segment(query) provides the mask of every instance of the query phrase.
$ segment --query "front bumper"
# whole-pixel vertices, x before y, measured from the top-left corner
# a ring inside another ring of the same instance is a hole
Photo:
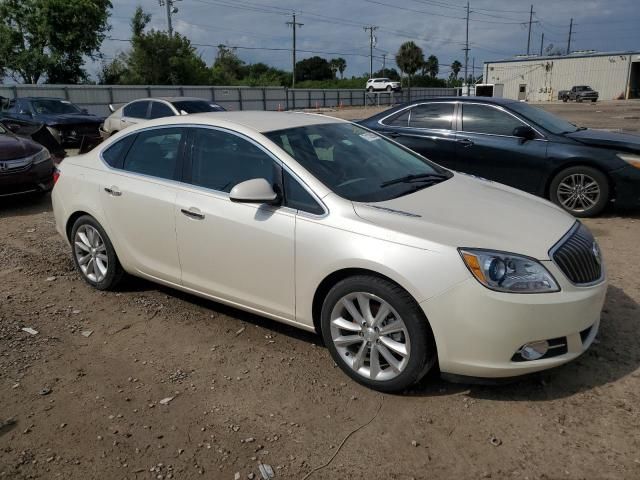
[[[627,208],[633,208],[640,207],[640,169],[628,165],[616,170],[609,172],[610,177],[613,182],[615,190],[615,204],[620,207]]]
[[[53,173],[54,169],[52,160],[48,160],[39,164],[33,165],[33,164],[24,170],[4,174],[0,174],[0,197],[29,193],[45,192],[50,191],[53,187]]]
[[[496,292],[486,288],[472,278],[450,289],[444,293],[421,303],[435,336],[441,372],[449,374],[488,378],[513,377],[554,367],[575,359],[590,346],[598,331],[601,311],[604,302],[607,286],[606,279],[598,285],[587,287],[574,287],[551,261],[543,262],[561,286],[561,292],[541,294],[515,294]],[[559,355],[528,361],[518,361],[514,358],[521,347],[527,343],[551,339],[564,342],[566,349]]]

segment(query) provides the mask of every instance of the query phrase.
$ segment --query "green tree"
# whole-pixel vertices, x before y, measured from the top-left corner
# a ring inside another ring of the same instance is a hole
[[[315,80],[326,80],[333,79],[334,75],[331,69],[330,63],[325,59],[318,56],[314,56],[300,61],[296,63],[296,81]]]
[[[424,68],[423,75],[429,75],[432,79],[436,78],[439,72],[439,63],[438,58],[434,55],[430,55],[424,64]]]
[[[451,74],[454,80],[457,80],[459,74],[462,67],[462,64],[457,60],[456,60],[452,62],[451,67]]]
[[[420,69],[424,62],[424,55],[422,49],[412,41],[408,41],[401,45],[395,57],[396,59],[396,63],[402,72],[406,73],[408,77],[409,87],[409,92],[411,87],[411,77]]]
[[[52,83],[76,83],[87,79],[87,74],[83,67],[86,56],[93,59],[99,58],[99,49],[109,28],[108,23],[109,9],[113,7],[110,0],[0,0],[0,71],[4,70],[13,77],[28,83],[37,83],[44,79]]]
[[[394,68],[385,68],[373,73],[373,78],[388,78],[395,81],[399,81],[400,80],[400,76],[396,69]],[[368,77],[368,73],[366,76]]]
[[[344,71],[346,70],[347,64],[346,60],[341,57],[337,57],[339,58],[333,59],[331,60],[331,64],[335,66],[337,70],[340,74],[340,78],[343,79],[344,77]]]

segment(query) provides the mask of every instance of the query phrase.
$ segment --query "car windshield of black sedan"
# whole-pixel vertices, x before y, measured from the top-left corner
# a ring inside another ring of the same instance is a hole
[[[40,99],[42,100],[32,100],[32,107],[37,114],[77,114],[82,113],[80,109],[72,103],[65,100],[46,99],[46,100]]]
[[[452,173],[376,134],[352,124],[334,123],[295,128],[265,133],[266,136],[291,155],[295,160],[338,195],[349,200],[363,202],[379,202],[402,196],[433,185],[452,177]]]
[[[526,119],[554,134],[571,133],[580,129],[577,126],[540,108],[530,106],[522,102],[513,102],[507,106],[512,110],[521,115]]]
[[[224,111],[224,108],[214,103],[204,101],[192,100],[187,100],[183,101],[178,101],[172,102],[174,106],[179,112],[182,111],[186,112],[187,114],[209,112]]]

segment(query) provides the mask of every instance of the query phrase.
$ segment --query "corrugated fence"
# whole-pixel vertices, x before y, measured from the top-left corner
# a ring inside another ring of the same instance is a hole
[[[208,86],[115,86],[93,85],[0,85],[0,96],[10,98],[33,96],[62,98],[70,101],[86,109],[91,113],[102,116],[110,115],[108,104],[123,104],[139,98],[181,96],[197,97],[215,102],[230,110],[274,110],[309,109],[326,107],[380,105],[391,105],[421,98],[456,95],[456,88],[412,88],[410,96],[408,90],[396,93],[368,93],[363,89],[290,89],[279,87],[236,87]]]

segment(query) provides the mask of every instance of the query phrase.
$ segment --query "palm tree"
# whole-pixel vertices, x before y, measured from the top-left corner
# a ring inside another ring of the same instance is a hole
[[[408,77],[409,97],[410,99],[411,78],[421,67],[424,63],[424,55],[422,49],[412,41],[408,41],[401,45],[395,57],[396,63],[402,72],[406,73]]]
[[[459,73],[462,67],[462,64],[457,60],[456,60],[451,64],[451,68],[454,80],[457,80],[458,76]]]
[[[434,55],[430,55],[425,63],[426,69],[426,70],[431,78],[436,78],[439,72],[439,63],[438,58]]]
[[[337,59],[331,59],[329,63],[330,68],[332,72],[334,80],[336,78],[336,74],[339,69]]]
[[[338,57],[335,61],[339,72],[340,72],[340,76],[342,80],[343,76],[345,69],[346,71],[347,64],[346,60],[342,57]]]

